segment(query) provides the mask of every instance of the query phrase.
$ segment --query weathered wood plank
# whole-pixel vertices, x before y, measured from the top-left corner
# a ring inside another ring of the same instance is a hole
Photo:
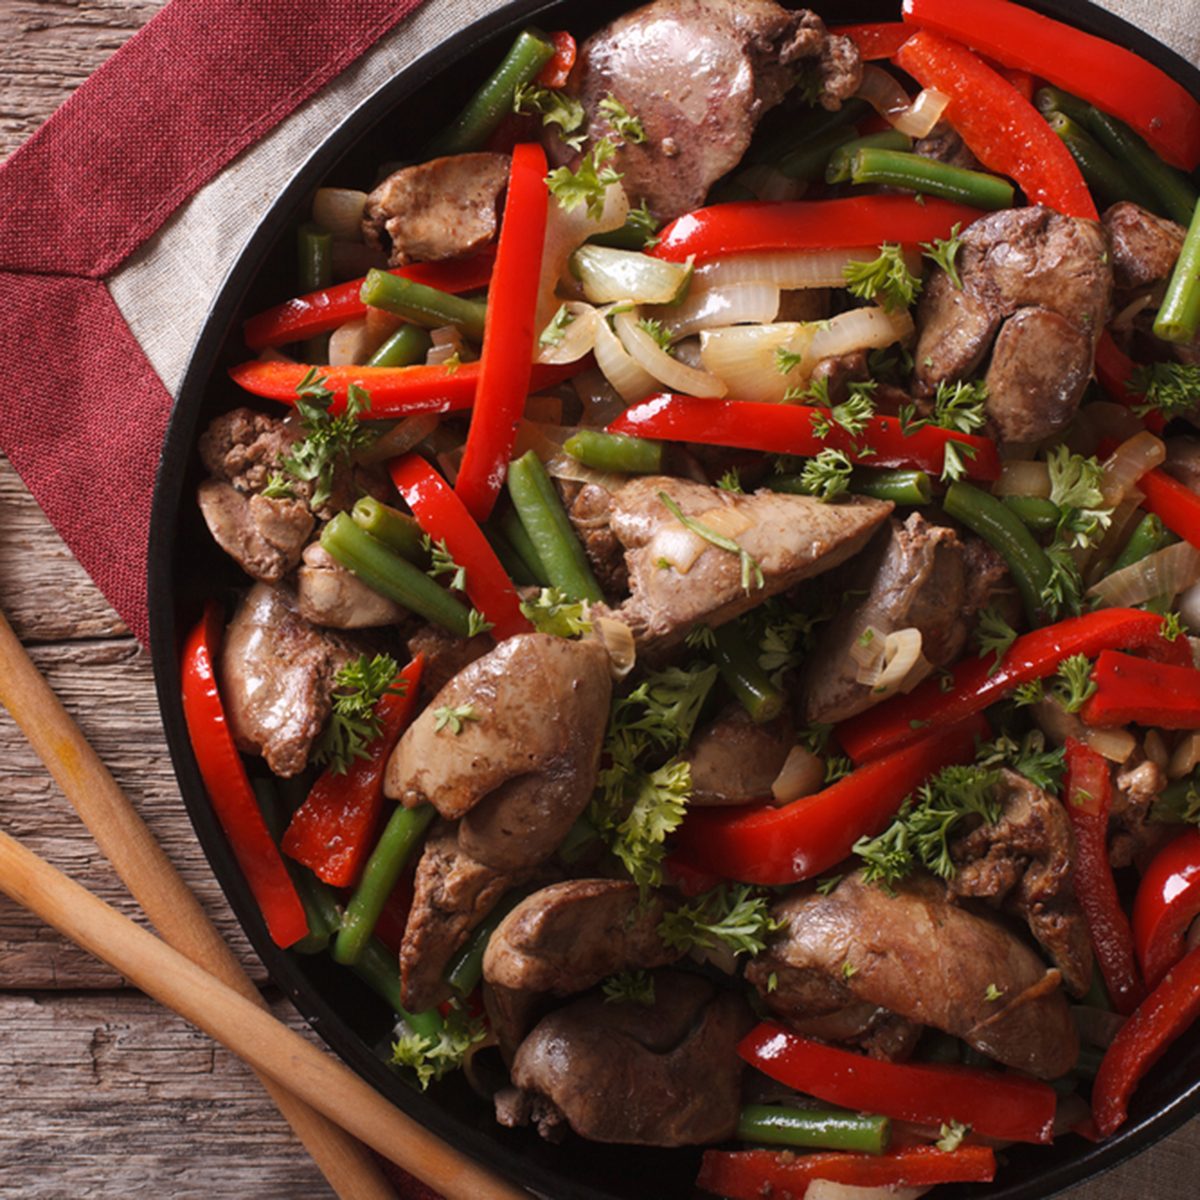
[[[196,1200],[249,1197],[317,1200],[332,1194],[248,1068],[188,1024],[136,992],[107,992],[81,995],[0,995],[0,1194],[25,1200],[123,1200],[129,1196]],[[301,1032],[308,1032],[285,1003],[277,1003],[275,1013]]]
[[[129,794],[173,861],[257,980],[265,977],[222,895],[197,844],[177,790],[160,725],[149,660],[130,638],[31,646],[32,657],[125,791]],[[137,909],[69,805],[8,716],[0,710],[0,825],[125,913],[137,917]],[[118,977],[5,900],[0,900],[0,988],[71,988],[119,986]]]

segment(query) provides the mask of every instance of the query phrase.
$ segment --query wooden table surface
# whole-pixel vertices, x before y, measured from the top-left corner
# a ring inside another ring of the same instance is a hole
[[[120,1200],[143,1196],[229,1200],[328,1196],[329,1191],[246,1068],[185,1023],[159,1009],[115,975],[0,898],[0,1196],[32,1200]],[[260,982],[267,982],[210,875],[177,794],[159,722],[149,661],[54,532],[7,461],[0,455],[0,606],[96,749],[138,806],[180,869]],[[17,147],[71,92],[161,6],[157,0],[0,0],[0,159]],[[0,823],[9,831],[131,916],[135,907],[5,713],[0,710]],[[1116,1200],[1127,1197],[1181,1200],[1197,1195],[1194,1170],[1200,1159],[1200,1120],[1195,1122],[1131,1163],[1069,1194],[1072,1200]],[[281,1003],[276,1009],[297,1028],[303,1023]]]

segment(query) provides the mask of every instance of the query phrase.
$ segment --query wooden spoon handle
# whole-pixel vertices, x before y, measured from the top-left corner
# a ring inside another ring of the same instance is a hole
[[[4,833],[0,832],[0,890],[95,956],[107,962],[152,997],[180,1015],[386,1157],[396,1161],[451,1200],[529,1200],[528,1194],[503,1180],[443,1142],[393,1106],[356,1074],[126,917]]]
[[[28,656],[4,616],[0,612],[0,704],[7,708],[147,917],[167,942],[248,1000],[265,1007],[261,995],[149,829]],[[286,1088],[266,1077],[263,1085],[338,1196],[351,1200],[394,1200],[394,1191],[376,1161],[343,1130],[291,1095]]]

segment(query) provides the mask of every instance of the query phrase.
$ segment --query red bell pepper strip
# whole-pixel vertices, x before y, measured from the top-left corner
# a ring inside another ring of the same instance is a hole
[[[274,942],[284,948],[307,936],[309,929],[303,906],[279,850],[270,835],[227,723],[216,679],[216,658],[222,634],[220,608],[211,601],[185,643],[182,662],[182,698],[184,715],[197,764],[214,809]]]
[[[873,416],[856,438],[837,425],[822,439],[814,433],[813,418],[828,411],[801,405],[700,398],[661,393],[632,406],[607,427],[611,431],[650,439],[680,441],[782,454],[815,456],[828,447],[844,451],[852,461],[879,467],[909,466],[936,473],[943,469],[946,446],[951,442],[966,448],[962,458],[967,476],[989,482],[999,478],[1001,466],[995,443],[988,438],[927,426],[905,435],[897,417]]]
[[[1116,402],[1131,408],[1144,402],[1144,397],[1131,390],[1130,385],[1137,365],[1119,348],[1109,331],[1105,330],[1101,334],[1096,348],[1094,366],[1097,379],[1109,397]],[[1160,413],[1151,411],[1142,416],[1143,424],[1153,432],[1160,434],[1166,423]]]
[[[1010,83],[967,48],[921,29],[901,47],[894,60],[925,87],[932,87],[950,97],[945,117],[984,166],[1017,181],[1032,204],[1043,204],[1069,216],[1099,219],[1095,204],[1073,157],[1039,112]]]
[[[536,142],[514,146],[504,213],[498,244],[492,291],[495,300],[487,309],[480,363],[479,388],[455,489],[470,514],[480,522],[488,517],[502,485],[530,384],[536,331],[534,327],[548,204],[546,152]]]
[[[999,72],[1023,97],[1027,101],[1032,102],[1034,94],[1034,77],[1027,71],[1004,67],[1000,67]]]
[[[246,345],[253,350],[298,342],[317,334],[329,332],[348,321],[363,315],[367,310],[360,297],[363,278],[297,297],[251,317],[244,323],[243,334]],[[489,250],[469,258],[438,263],[415,263],[392,269],[391,273],[440,290],[457,294],[486,288],[491,278],[494,254]]]
[[[1131,125],[1170,164],[1190,172],[1200,161],[1200,105],[1180,83],[1130,50],[1007,0],[904,0],[904,20],[962,42],[1008,66],[1025,70],[1075,95]]]
[[[474,403],[480,380],[481,363],[475,362],[448,367],[444,365],[419,365],[395,368],[359,366],[320,366],[316,368],[335,397],[331,412],[341,412],[349,385],[357,383],[371,394],[370,418],[385,418],[423,412],[441,413],[469,409]],[[303,363],[250,361],[229,369],[230,377],[245,390],[255,395],[289,404],[295,403],[297,386],[311,368]],[[533,391],[554,386],[582,369],[580,362],[559,366],[538,365],[534,367],[529,385]]]
[[[717,887],[725,881],[725,876],[699,866],[677,849],[666,857],[663,864],[665,879],[668,885],[675,887],[684,895],[690,898],[700,895]]]
[[[924,729],[939,728],[984,710],[1023,683],[1053,675],[1064,658],[1081,653],[1091,657],[1111,648],[1138,649],[1161,661],[1189,666],[1191,652],[1184,638],[1171,642],[1162,637],[1162,617],[1141,610],[1114,607],[1062,621],[1018,637],[997,668],[991,658],[964,658],[952,669],[953,683],[943,692],[941,680],[929,679],[906,696],[895,697],[837,726],[836,737],[854,762],[866,762],[922,738]]]
[[[1086,919],[1094,953],[1110,998],[1118,1013],[1131,1013],[1145,994],[1135,960],[1131,927],[1118,896],[1108,856],[1107,837],[1113,787],[1107,761],[1089,747],[1073,739],[1066,740],[1067,773],[1064,791],[1066,810],[1076,841],[1075,892]]]
[[[821,791],[780,806],[692,808],[677,833],[678,850],[693,864],[733,880],[768,885],[788,883],[817,875],[845,859],[859,837],[876,835],[888,824],[905,798],[932,773],[948,765],[973,759],[977,738],[988,737],[987,723],[979,716],[960,725],[942,729],[914,744],[859,768]]]
[[[1200,548],[1200,497],[1183,484],[1162,470],[1157,468],[1142,475],[1136,486],[1144,495],[1142,506],[1147,512],[1157,515],[1166,527],[1194,546]]]
[[[1172,1043],[1200,1017],[1200,946],[1188,953],[1168,974],[1133,1014],[1118,1033],[1102,1059],[1092,1090],[1093,1120],[1102,1136],[1108,1136],[1125,1122],[1130,1097],[1141,1079]]]
[[[1153,662],[1127,654],[1106,650],[1101,653],[1091,676],[1097,689],[1084,705],[1079,715],[1088,726],[1117,726],[1133,723],[1168,729],[1200,729],[1200,671],[1191,666],[1179,666]]]
[[[1050,1143],[1056,1104],[1055,1091],[1048,1085],[1023,1076],[956,1066],[912,1063],[902,1064],[874,1059],[796,1035],[768,1020],[755,1027],[738,1045],[738,1054],[754,1068],[793,1089],[846,1108],[934,1126],[955,1121],[966,1124],[978,1135],[1020,1142]]]
[[[389,464],[390,477],[425,533],[436,542],[444,542],[452,558],[465,571],[465,589],[473,604],[493,626],[493,635],[498,641],[533,629],[521,611],[519,597],[512,582],[488,541],[457,495],[437,472],[419,455],[411,454]]]
[[[825,200],[774,202],[746,201],[703,208],[675,219],[660,233],[660,241],[649,253],[671,261],[685,261],[690,255],[699,263],[726,254],[760,251],[841,249],[896,243],[915,249],[919,243],[947,237],[955,223],[965,227],[985,214],[978,209],[932,198],[919,205],[912,196],[876,195]]]
[[[863,62],[892,58],[901,46],[912,34],[912,28],[901,22],[875,22],[829,27],[829,33],[847,37],[854,43]]]
[[[549,39],[554,47],[554,55],[543,67],[537,78],[537,83],[544,87],[555,89],[560,89],[565,85],[576,59],[577,48],[574,37],[566,30],[559,30],[549,34]]]
[[[771,1150],[723,1151],[705,1150],[696,1186],[731,1200],[761,1200],[769,1195],[803,1197],[809,1183],[820,1179],[862,1188],[921,1187],[953,1182],[990,1182],[995,1176],[995,1155],[991,1147],[965,1144],[950,1152],[928,1145],[893,1150],[880,1155],[830,1152],[802,1155]]]
[[[323,881],[335,887],[354,887],[371,851],[384,804],[383,785],[387,762],[400,736],[415,712],[424,657],[419,655],[396,675],[404,690],[384,694],[375,710],[380,722],[380,734],[367,748],[367,758],[356,758],[343,774],[327,770],[319,777],[289,823],[281,845],[286,855],[310,868]]]
[[[1158,987],[1169,970],[1185,956],[1185,937],[1193,921],[1200,916],[1200,830],[1190,828],[1172,840],[1156,854],[1141,879],[1133,908],[1132,923],[1135,950],[1147,987]]]

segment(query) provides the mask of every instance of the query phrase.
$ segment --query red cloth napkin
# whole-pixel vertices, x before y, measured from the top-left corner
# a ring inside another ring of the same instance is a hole
[[[110,295],[104,279],[151,236],[186,199],[421,4],[414,0],[174,0],[97,72],[0,169],[0,345],[3,349],[0,445],[71,549],[140,640],[147,640],[146,555],[153,480],[172,400]],[[389,1164],[385,1165],[403,1200],[437,1200],[435,1193]]]
[[[73,552],[140,640],[147,641],[146,554],[153,481],[172,400],[110,297],[105,278],[150,237],[186,199],[421,4],[422,0],[174,0],[93,75],[0,169],[0,345],[3,349],[0,445]]]

